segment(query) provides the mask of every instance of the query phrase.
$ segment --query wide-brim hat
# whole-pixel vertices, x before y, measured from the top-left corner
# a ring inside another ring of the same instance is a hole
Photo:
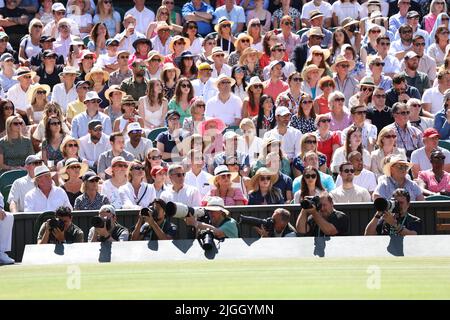
[[[14,76],[12,78],[13,80],[17,80],[22,77],[26,75],[31,75],[32,79],[36,74],[36,73],[27,67],[21,67],[17,69]]]
[[[222,24],[224,24],[229,23],[231,25],[231,29],[233,27],[234,23],[234,22],[229,20],[229,19],[225,17],[220,17],[216,25],[214,26],[214,30],[217,32],[219,32],[219,30]]]
[[[60,169],[59,173],[62,179],[66,180],[67,179],[68,179],[67,169],[71,166],[76,165],[80,165],[81,167],[79,177],[82,177],[84,174],[89,168],[87,164],[82,162],[79,162],[78,159],[74,158],[70,158],[66,160],[65,163],[64,167]]]
[[[225,208],[224,201],[222,198],[218,197],[209,197],[207,203],[207,204],[204,208],[205,210],[214,211],[220,211],[224,213],[228,216],[231,213],[226,209]]]
[[[306,81],[308,73],[312,72],[317,70],[318,71],[320,75],[318,76],[322,76],[323,72],[324,74],[325,69],[321,68],[320,68],[314,64],[310,64],[310,65],[305,66],[301,74],[302,78]]]
[[[235,48],[239,47],[238,46],[237,44],[238,44],[240,40],[245,39],[249,39],[250,41],[250,45],[252,45],[254,41],[253,39],[254,38],[249,35],[245,33],[240,33],[236,39],[234,43]]]
[[[200,124],[199,131],[200,135],[204,136],[206,129],[206,125],[210,122],[215,122],[217,126],[217,131],[221,133],[226,127],[225,123],[219,118],[212,118],[202,121]]]
[[[85,79],[87,81],[93,82],[92,77],[93,74],[98,73],[102,73],[103,75],[104,82],[106,82],[109,80],[109,76],[110,76],[108,72],[104,71],[102,68],[98,67],[93,67],[90,72],[86,74]]]
[[[71,141],[73,141],[77,142],[78,146],[80,145],[80,141],[77,139],[71,136],[65,136],[65,137],[61,143],[60,147],[60,151],[63,153],[64,153],[64,149],[67,143]]]
[[[252,47],[248,47],[250,48],[246,48],[242,53],[239,59],[239,64],[241,65],[245,65],[245,63],[244,62],[248,55],[255,54],[257,55],[258,59],[261,58],[261,57],[263,53]]]
[[[411,169],[413,166],[413,164],[409,162],[402,157],[397,155],[390,157],[389,161],[385,164],[383,168],[383,172],[385,176],[390,177],[391,175],[391,167],[395,164],[400,163],[408,166],[408,169]]]
[[[314,46],[312,46],[309,50],[309,54],[311,58],[313,54],[313,53],[318,52],[324,55],[324,61],[328,59],[331,54],[330,50],[321,48],[320,46],[316,45]],[[307,59],[310,60],[310,58]]]
[[[144,38],[137,38],[132,44],[133,48],[136,50],[138,44],[140,43],[144,43],[151,47],[152,45],[150,39]]]
[[[65,74],[75,74],[77,76],[81,75],[80,74],[80,73],[75,67],[69,66],[65,66],[63,69],[63,71],[59,73],[59,76],[63,76]]]
[[[371,30],[375,28],[379,28],[381,32],[380,35],[384,35],[386,33],[386,29],[382,26],[378,25],[379,24],[370,23],[367,28],[366,33],[367,36]]]
[[[169,45],[170,52],[174,53],[174,49],[173,47],[175,42],[179,40],[183,40],[185,41],[185,45],[184,49],[186,50],[190,47],[191,43],[189,38],[178,35],[177,35],[173,37],[170,42]]]
[[[192,58],[194,60],[194,64],[195,64],[195,60],[198,56],[191,53],[193,52],[186,50],[182,52],[181,55],[175,58],[174,61],[176,64],[176,65],[180,66],[183,59]]]
[[[221,73],[219,77],[216,78],[216,80],[214,84],[215,87],[218,88],[219,83],[225,80],[227,80],[231,81],[231,86],[235,85],[236,81],[236,80],[230,77],[225,74]]]
[[[232,181],[238,176],[238,172],[231,172],[227,166],[225,165],[218,165],[214,170],[214,176],[210,177],[208,180],[209,184],[213,186],[216,180],[219,176],[231,174],[231,180]]]
[[[100,104],[103,100],[99,97],[97,92],[93,91],[88,91],[84,100],[83,99],[83,103],[86,103],[86,101],[97,100],[98,100]]]
[[[322,31],[321,27],[311,27],[307,33],[308,37],[315,36],[325,37],[324,36],[324,35]]]
[[[159,30],[166,29],[171,30],[171,26],[165,21],[158,21],[157,24],[155,31],[156,32],[161,31]]]
[[[176,74],[176,79],[178,79],[179,78],[181,73],[180,69],[176,67],[173,63],[164,63],[161,73],[160,77],[162,82],[164,82],[163,76],[165,72],[166,71],[171,70],[175,70]]]
[[[341,26],[344,28],[350,27],[352,25],[358,24],[358,26],[360,22],[359,21],[354,19],[350,17],[346,17],[348,18],[343,19],[341,23]]]
[[[342,55],[338,55],[335,60],[334,64],[330,67],[333,72],[336,72],[336,66],[341,63],[349,63],[350,67],[349,67],[348,71],[350,71],[355,68],[355,63],[353,60],[349,60]]]
[[[360,81],[358,85],[358,87],[365,86],[369,87],[373,87],[373,88],[377,87],[374,82],[374,81],[373,77],[368,76],[364,76]]]
[[[106,169],[105,172],[107,174],[111,176],[112,174],[112,167],[117,163],[124,163],[128,165],[129,165],[129,162],[125,160],[122,156],[116,156],[118,157],[114,157],[111,162],[111,166]]]
[[[255,77],[252,77],[247,85],[246,89],[247,93],[251,87],[255,85],[260,85],[264,86],[264,84],[258,76],[253,76]]]
[[[149,61],[156,57],[161,61],[159,62],[163,62],[164,60],[164,56],[160,54],[160,53],[155,50],[152,50],[148,53],[146,61]]]
[[[210,54],[207,58],[211,61],[213,61],[213,56],[219,53],[220,54],[224,54],[224,58],[227,59],[228,54],[220,47],[214,47],[212,50],[211,56]]]
[[[52,175],[52,173],[49,168],[45,165],[41,165],[34,168],[34,173],[33,182],[39,177],[47,174]]]
[[[251,179],[251,183],[253,186],[254,189],[258,182],[260,176],[270,176],[272,185],[275,184],[278,179],[277,172],[270,169],[266,167],[262,167],[258,169],[255,174]]]
[[[46,96],[48,96],[50,94],[51,90],[50,86],[46,84],[36,84],[32,86],[31,86],[27,92],[27,97],[29,102],[31,103],[32,97],[35,92],[40,89],[45,90],[46,92]]]
[[[110,98],[110,94],[114,92],[118,92],[122,93],[122,97],[126,95],[126,93],[124,91],[120,90],[120,86],[118,85],[111,85],[105,92],[105,96],[108,101],[111,102]]]

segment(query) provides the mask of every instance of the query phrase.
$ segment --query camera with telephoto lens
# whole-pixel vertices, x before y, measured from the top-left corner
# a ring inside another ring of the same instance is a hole
[[[196,208],[190,207],[182,203],[176,202],[172,202],[168,201],[166,205],[166,215],[169,217],[174,217],[179,219],[183,219],[189,216],[193,216],[197,218],[197,220],[204,222],[202,219],[204,219],[209,218],[207,214],[207,211],[203,208]]]
[[[49,225],[50,230],[53,230],[57,228],[63,231],[65,226],[64,221],[61,220],[57,218],[51,218],[48,223]]]
[[[145,207],[140,210],[140,215],[144,217],[146,216],[149,217],[151,215],[154,220],[157,221],[158,219],[158,211],[153,207],[147,208]]]
[[[314,208],[318,211],[322,210],[321,209],[321,205],[320,198],[319,196],[306,196],[305,199],[300,202],[302,209],[309,209]]]
[[[102,217],[96,216],[91,219],[91,226],[93,226],[95,228],[102,228],[106,226],[106,229],[109,230],[111,229],[111,225],[112,225],[111,219],[106,217]]]
[[[384,212],[386,211],[392,213],[399,213],[400,211],[400,206],[398,201],[394,199],[386,200],[388,199],[382,198],[376,198],[374,202],[374,206],[376,210],[380,212]]]
[[[240,215],[239,220],[239,224],[247,224],[247,225],[260,227],[261,225],[268,232],[269,232],[273,231],[274,227],[274,222],[272,218],[271,217],[264,219],[262,219],[254,217],[242,215]]]
[[[210,228],[199,231],[197,238],[198,241],[201,247],[206,251],[213,249],[214,245],[215,247],[214,240],[214,233]]]

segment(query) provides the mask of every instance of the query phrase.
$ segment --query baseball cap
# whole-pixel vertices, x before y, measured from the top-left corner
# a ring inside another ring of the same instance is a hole
[[[94,119],[96,120],[91,120],[88,124],[88,129],[90,130],[94,130],[98,125],[102,126],[102,122],[99,120]]]
[[[165,119],[167,120],[168,119],[174,115],[178,115],[176,116],[181,117],[180,113],[178,111],[174,110],[169,110],[166,115]]]
[[[142,128],[140,124],[138,123],[140,122],[133,122],[128,124],[127,132],[129,133],[133,131],[142,131]]]
[[[414,11],[409,11],[406,16],[408,20],[408,18],[416,17],[420,17],[419,13],[418,12],[413,10]]]
[[[52,6],[52,11],[66,11],[65,7],[62,3],[58,2],[56,4],[55,2]]]
[[[113,38],[110,38],[106,40],[105,45],[108,46],[114,43],[116,43],[118,46],[119,42],[117,39]]]
[[[275,116],[283,116],[287,114],[291,114],[291,113],[288,108],[284,106],[279,106],[281,107],[277,107],[275,112]]]
[[[85,84],[88,84],[90,87],[90,83],[89,81],[81,80],[76,83],[76,88],[77,88]]]
[[[198,67],[198,70],[212,70],[212,68],[210,64],[206,62],[201,63]]]
[[[423,133],[423,138],[431,138],[436,137],[436,136],[440,138],[440,135],[438,131],[434,128],[427,128]]]
[[[275,61],[272,61],[269,65],[269,70],[272,70],[272,68],[279,64],[283,67],[285,66],[285,62],[283,61],[273,60]]]
[[[57,40],[54,37],[50,36],[49,36],[44,35],[40,37],[40,42],[49,42],[47,41],[53,42]]]
[[[409,53],[408,51],[404,57],[405,60],[419,56],[417,55],[418,54],[413,51],[409,51]]]
[[[25,163],[25,165],[29,165],[36,162],[42,162],[42,160],[39,156],[35,155],[30,155],[26,158]]]
[[[99,213],[104,212],[109,212],[115,215],[116,214],[115,212],[115,208],[111,205],[104,205],[99,209]]]
[[[96,180],[100,180],[100,177],[94,172],[90,170],[83,175],[82,180],[83,182]]]

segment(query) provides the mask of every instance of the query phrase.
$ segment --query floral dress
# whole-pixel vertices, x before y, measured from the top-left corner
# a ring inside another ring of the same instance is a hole
[[[302,132],[302,134],[309,132],[313,132],[317,130],[315,123],[314,124],[315,120],[314,118],[305,119],[307,118],[299,117],[298,115],[294,114],[291,119],[291,121],[290,126],[294,127]]]

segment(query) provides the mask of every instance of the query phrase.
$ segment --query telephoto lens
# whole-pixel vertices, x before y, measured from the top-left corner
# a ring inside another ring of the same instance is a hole
[[[91,225],[95,228],[103,228],[105,224],[105,220],[98,216],[91,218]]]

